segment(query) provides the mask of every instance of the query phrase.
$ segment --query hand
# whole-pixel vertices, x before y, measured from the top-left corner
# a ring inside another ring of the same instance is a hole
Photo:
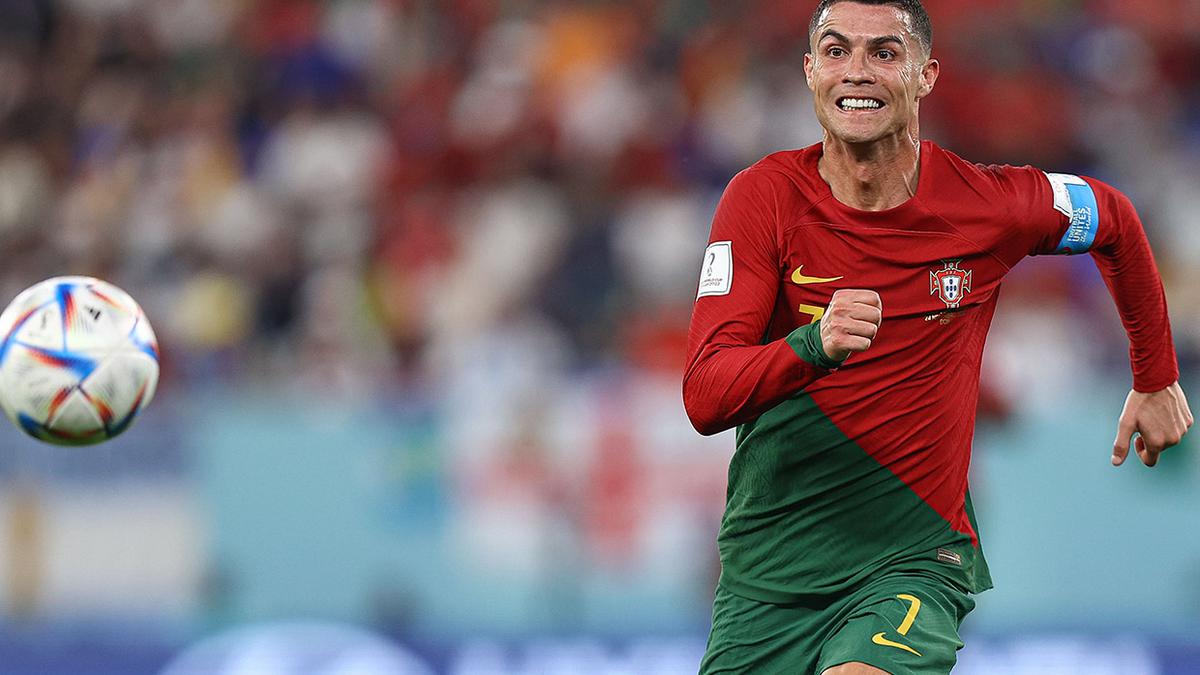
[[[875,291],[854,289],[835,290],[828,307],[820,320],[820,334],[823,351],[831,360],[842,361],[852,353],[866,351],[870,346],[878,331],[882,318],[882,303],[879,295]]]
[[[1185,395],[1177,381],[1166,388],[1152,393],[1130,391],[1119,420],[1117,435],[1113,448],[1112,463],[1117,467],[1124,462],[1129,451],[1131,437],[1135,432],[1139,434],[1134,444],[1137,454],[1143,463],[1149,467],[1155,466],[1161,453],[1180,442],[1194,422],[1194,418],[1188,406]]]

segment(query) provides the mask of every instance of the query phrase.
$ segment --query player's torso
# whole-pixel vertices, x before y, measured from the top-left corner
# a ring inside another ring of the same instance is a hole
[[[783,229],[780,262],[780,289],[769,338],[779,338],[799,326],[819,320],[837,289],[869,289],[878,292],[883,304],[883,322],[870,350],[853,356],[841,373],[872,365],[875,373],[905,370],[910,375],[931,369],[937,359],[973,347],[972,325],[981,311],[988,311],[995,300],[1007,266],[980,243],[969,238],[934,214],[919,214],[914,219],[910,208],[904,228],[868,226],[816,210]]]
[[[739,431],[739,448],[730,466],[730,499],[722,534],[722,557],[730,584],[746,583],[739,591],[748,594],[785,589],[827,592],[855,582],[861,575],[899,560],[933,560],[942,548],[961,562],[945,567],[967,586],[986,586],[985,565],[972,545],[975,535],[964,508],[980,354],[1005,265],[941,220],[895,213],[903,229],[851,221],[816,208],[781,229],[778,291],[768,341],[782,338],[799,326],[818,321],[837,289],[870,289],[880,293],[884,318],[872,346]],[[781,547],[775,538],[758,545],[757,530],[794,542]],[[763,573],[784,556],[792,556],[781,574]]]
[[[869,289],[880,293],[884,320],[871,346],[754,421],[739,427],[738,448],[730,466],[730,496],[721,536],[723,565],[729,578],[743,583],[743,592],[765,598],[774,590],[830,592],[901,559],[929,560],[962,574],[961,584],[980,590],[991,585],[965,505],[971,442],[983,346],[1003,277],[1025,247],[1008,225],[1005,205],[969,171],[948,170],[938,149],[928,145],[922,155],[922,183],[916,196],[890,211],[864,212],[841,206],[818,176],[815,148],[775,156],[763,165],[773,173],[778,219],[776,232],[778,281],[775,305],[764,342],[779,340],[803,325],[819,321],[837,289]],[[942,565],[941,550],[952,550],[962,561]]]
[[[837,203],[821,204],[782,229],[780,283],[769,339],[779,338],[799,326],[819,320],[835,291],[842,289],[869,289],[880,293],[884,318],[870,349],[850,357],[842,368],[807,387],[806,392],[838,427],[883,464],[890,467],[946,512],[959,508],[957,490],[936,497],[916,484],[935,480],[934,473],[948,470],[965,480],[983,346],[1002,278],[1009,268],[989,250],[986,239],[982,244],[958,227],[912,201],[890,213],[846,215]]]

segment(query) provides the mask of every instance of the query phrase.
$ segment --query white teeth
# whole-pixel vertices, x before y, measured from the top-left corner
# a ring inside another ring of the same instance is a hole
[[[839,106],[843,109],[851,110],[874,109],[882,108],[882,103],[874,99],[852,98],[846,98],[839,101]]]

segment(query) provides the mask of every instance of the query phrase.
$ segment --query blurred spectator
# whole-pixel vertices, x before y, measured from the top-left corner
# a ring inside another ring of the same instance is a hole
[[[507,574],[536,576],[555,555],[560,575],[571,576],[579,555],[610,572],[639,561],[668,575],[683,568],[709,593],[713,563],[707,532],[719,512],[728,439],[700,439],[683,422],[678,388],[687,324],[712,209],[731,175],[768,152],[820,141],[802,66],[812,1],[491,0],[4,0],[0,7],[0,291],[7,298],[46,276],[93,273],[123,286],[144,305],[164,348],[163,391],[195,391],[211,386],[297,389],[324,402],[360,401],[383,392],[386,405],[434,408],[469,557],[491,550]],[[1009,3],[1001,0],[928,0],[942,76],[923,113],[923,133],[973,161],[1032,163],[1043,169],[1093,174],[1130,193],[1144,218],[1170,292],[1179,346],[1189,364],[1200,354],[1200,229],[1200,70],[1195,68],[1200,8],[1184,0]],[[997,418],[1052,401],[1088,366],[1127,379],[1124,337],[1087,260],[1023,265],[1010,275],[992,339],[983,411]],[[1072,339],[1084,324],[1091,342]]]
[[[523,2],[499,11],[488,3],[372,0],[237,3],[124,1],[14,2],[2,5],[5,46],[0,56],[0,238],[21,260],[0,272],[0,287],[11,293],[43,276],[79,271],[111,277],[142,298],[179,362],[167,378],[291,376],[287,361],[318,353],[345,377],[390,386],[369,375],[385,356],[361,358],[354,351],[389,345],[400,383],[427,380],[450,343],[493,330],[518,312],[540,311],[566,331],[586,364],[606,355],[644,353],[649,338],[667,353],[682,341],[697,250],[716,196],[731,173],[767,152],[819,140],[801,70],[808,10],[767,0],[733,8],[711,3],[627,3]],[[1119,2],[1088,15],[1059,5],[1025,5],[1020,13],[999,12],[990,2],[950,3],[930,1],[944,73],[927,115],[928,133],[978,161],[1013,161],[1101,175],[1135,194],[1175,289],[1194,284],[1194,266],[1179,264],[1200,248],[1188,222],[1200,151],[1184,137],[1200,82],[1182,63],[1196,42],[1165,3],[1131,13]],[[332,349],[336,335],[364,319],[381,338]],[[1180,320],[1180,343],[1194,350],[1200,326]],[[242,367],[268,352],[274,367]],[[337,304],[368,315],[335,318]],[[205,367],[218,352],[227,367]]]

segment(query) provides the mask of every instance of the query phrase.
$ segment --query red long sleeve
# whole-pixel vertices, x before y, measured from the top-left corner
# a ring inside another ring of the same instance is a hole
[[[1093,189],[1102,216],[1107,216],[1107,227],[1102,227],[1090,252],[1094,259],[1114,300],[1130,342],[1130,358],[1133,375],[1133,389],[1142,392],[1156,392],[1178,380],[1179,372],[1170,327],[1165,296],[1156,264],[1140,220],[1132,204],[1122,193],[1099,181],[1086,179]]]
[[[1072,211],[1067,191],[1084,185],[1078,177],[1044,173],[1030,167],[987,167],[967,165],[946,153],[923,169],[930,174],[921,179],[940,186],[887,213],[860,212],[838,206],[814,172],[806,172],[797,162],[813,161],[817,155],[780,153],[738,174],[726,189],[715,214],[691,323],[683,390],[685,409],[697,431],[709,435],[751,420],[807,388],[838,365],[825,357],[813,324],[807,324],[807,302],[823,306],[836,284],[794,286],[786,284],[793,267],[802,266],[804,275],[840,275],[854,271],[852,284],[880,290],[895,318],[911,311],[929,314],[922,303],[908,310],[894,299],[908,297],[914,287],[907,275],[970,254],[970,247],[933,251],[930,235],[908,236],[909,219],[933,215],[928,231],[944,229],[987,252],[989,262],[1001,263],[1000,275],[1026,255],[1090,250],[1106,281],[1129,337],[1134,389],[1145,392],[1161,390],[1179,378],[1161,281],[1141,223],[1131,204],[1120,192],[1096,180],[1085,179],[1096,204],[1081,203]],[[900,248],[890,250],[899,266],[892,275],[868,278],[874,268],[838,256],[839,248],[853,240],[856,250],[893,239]],[[973,294],[985,293],[985,274],[978,268],[971,278]],[[820,243],[796,228],[801,223],[815,223],[812,236],[823,233]],[[884,358],[886,351],[876,346],[867,358]]]
[[[1168,317],[1165,296],[1156,264],[1140,220],[1128,198],[1113,187],[1092,178],[1050,174],[1058,179],[1060,194],[1056,195],[1047,174],[1031,167],[989,167],[1010,207],[1013,221],[1022,233],[1012,241],[1014,247],[1024,247],[1023,251],[1013,251],[1013,263],[1020,254],[1061,254],[1074,226],[1071,219],[1060,207],[1071,202],[1064,182],[1086,183],[1095,199],[1096,217],[1095,239],[1086,250],[1092,255],[1114,300],[1129,339],[1134,390],[1145,392],[1158,391],[1176,381],[1179,373]],[[1074,204],[1084,222],[1088,204]]]
[[[808,383],[830,372],[801,358],[806,352],[806,330],[798,329],[784,337],[765,344],[782,277],[779,249],[778,224],[782,176],[769,170],[749,169],[734,177],[718,205],[711,230],[709,250],[723,255],[726,249],[713,243],[729,242],[728,279],[717,279],[728,283],[727,293],[704,295],[704,287],[694,306],[689,333],[687,362],[683,382],[683,398],[688,417],[699,432],[708,436],[752,419],[803,389]],[[818,363],[822,355],[808,355],[811,360]]]

